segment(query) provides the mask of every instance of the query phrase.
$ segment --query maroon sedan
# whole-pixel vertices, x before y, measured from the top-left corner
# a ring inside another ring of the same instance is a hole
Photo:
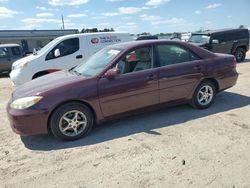
[[[86,135],[89,133],[94,124],[98,124],[106,120],[124,115],[128,115],[136,111],[151,107],[159,107],[171,104],[189,103],[196,108],[203,109],[208,107],[212,104],[217,93],[235,85],[238,77],[236,70],[236,61],[232,55],[216,54],[190,44],[176,41],[156,40],[149,40],[124,43],[113,45],[103,49],[88,59],[87,61],[75,68],[55,73],[36,79],[21,86],[14,91],[7,107],[8,114],[12,129],[17,133],[23,135],[30,135],[50,132],[55,136],[64,140],[74,140]]]

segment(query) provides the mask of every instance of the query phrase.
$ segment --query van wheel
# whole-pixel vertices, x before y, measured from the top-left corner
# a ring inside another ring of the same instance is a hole
[[[216,94],[216,90],[215,86],[212,82],[206,81],[204,82],[202,82],[196,89],[192,99],[191,104],[194,108],[203,109],[205,109],[209,107],[213,102],[215,98]]]
[[[80,103],[75,102],[71,102],[63,105],[56,109],[53,113],[50,119],[50,129],[53,135],[58,138],[64,140],[68,141],[72,141],[80,138],[87,135],[91,130],[93,126],[93,115],[91,111],[87,106]]]
[[[246,54],[246,50],[243,48],[237,48],[234,54],[235,58],[236,58],[237,62],[243,62],[245,59]]]
[[[35,74],[32,78],[32,80],[37,78],[48,74],[48,72],[39,72]]]

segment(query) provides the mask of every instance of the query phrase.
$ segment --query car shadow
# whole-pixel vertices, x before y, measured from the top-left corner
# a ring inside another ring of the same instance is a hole
[[[54,138],[53,136],[47,135],[42,135],[21,137],[21,139],[24,144],[26,148],[33,150],[47,151],[54,150],[92,145],[119,138],[143,132],[154,135],[158,136],[162,135],[154,129],[165,127],[172,126],[186,122],[191,120],[196,119],[231,110],[239,108],[246,106],[250,104],[250,97],[234,93],[228,92],[221,92],[217,97],[214,103],[210,108],[203,110],[192,109],[189,105],[184,105],[173,107],[171,107],[148,113],[133,116],[128,118],[124,118],[114,121],[103,124],[94,128],[90,135],[84,138],[71,142],[64,142]]]
[[[241,63],[250,63],[250,58],[247,58],[244,60],[245,61]]]

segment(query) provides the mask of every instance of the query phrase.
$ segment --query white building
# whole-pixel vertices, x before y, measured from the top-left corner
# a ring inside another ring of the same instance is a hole
[[[21,45],[24,53],[32,53],[34,48],[40,48],[44,46],[49,42],[55,38],[65,35],[78,33],[78,29],[69,29],[67,30],[0,30],[0,44],[16,43]]]

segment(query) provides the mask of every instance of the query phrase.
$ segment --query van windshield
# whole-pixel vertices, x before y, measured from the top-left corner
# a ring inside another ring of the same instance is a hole
[[[38,55],[42,54],[48,50],[46,49],[48,49],[60,40],[61,39],[57,38],[51,41],[38,51],[33,55]]]
[[[196,43],[200,43],[204,44],[205,43],[209,43],[210,37],[209,35],[197,34],[192,34],[190,38],[189,37],[189,42]]]
[[[95,76],[99,73],[104,70],[107,65],[115,58],[117,57],[122,50],[123,49],[115,49],[109,48],[105,48],[93,55],[83,63],[78,66],[72,70],[72,71],[76,72],[81,75],[89,77]]]

